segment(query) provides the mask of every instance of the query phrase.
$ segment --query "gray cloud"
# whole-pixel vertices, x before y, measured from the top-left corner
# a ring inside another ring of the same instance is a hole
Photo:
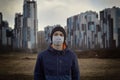
[[[41,8],[39,8],[39,15],[38,13],[40,22],[39,24],[43,24],[39,26],[42,27],[44,27],[50,24],[61,24],[65,26],[67,17],[74,15],[86,10],[87,9],[89,5],[84,1],[81,3],[79,0],[52,0],[51,2],[47,0],[48,1],[44,0],[46,1],[43,1],[43,4]],[[82,3],[85,3],[86,3],[86,7],[85,4]],[[46,22],[46,24],[43,23]],[[45,8],[42,8],[43,7]]]
[[[94,9],[95,7],[95,10],[103,10],[105,8],[112,8],[114,6],[120,7],[120,0],[98,0],[100,1],[96,0],[90,0],[91,7],[92,5]]]
[[[71,16],[78,14],[82,12],[84,12],[88,10],[91,10],[99,12],[99,11],[104,9],[105,8],[109,7],[116,6],[120,7],[120,0],[37,0],[38,14],[38,19],[39,23],[38,21],[39,28],[37,29],[42,30],[43,30],[45,26],[49,25],[60,24],[64,26],[66,25],[66,19]],[[21,12],[22,14],[23,8],[23,0],[0,0],[0,12],[4,13],[3,14],[4,20],[7,20],[12,28],[13,26],[14,28],[14,21],[15,13],[17,12]]]
[[[22,5],[23,2],[20,0],[0,0],[0,12],[4,13],[3,14],[3,19],[8,21],[10,25],[10,27],[12,27],[13,29],[14,25],[14,21],[15,13],[18,12],[22,12],[22,7],[23,3]]]

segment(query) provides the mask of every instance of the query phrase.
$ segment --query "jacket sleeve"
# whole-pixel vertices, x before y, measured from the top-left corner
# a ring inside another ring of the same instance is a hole
[[[44,70],[43,68],[43,64],[41,55],[40,53],[37,57],[37,59],[34,71],[34,80],[45,80],[45,77],[43,69]]]
[[[80,73],[78,63],[77,57],[75,53],[74,54],[72,64],[71,74],[72,76],[72,80],[80,80]]]

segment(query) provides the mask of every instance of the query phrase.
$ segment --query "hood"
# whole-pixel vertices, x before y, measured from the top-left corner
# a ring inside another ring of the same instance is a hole
[[[52,53],[53,54],[63,55],[67,52],[69,51],[67,46],[63,44],[63,50],[58,50],[54,49],[51,45],[48,47],[48,51]]]

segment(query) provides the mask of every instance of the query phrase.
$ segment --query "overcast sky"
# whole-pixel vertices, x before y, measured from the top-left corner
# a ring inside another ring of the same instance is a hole
[[[46,25],[51,25],[51,26],[55,24],[59,24],[63,26],[66,26],[66,19],[71,16],[78,14],[82,13],[80,12],[90,11],[88,10],[96,11],[98,13],[102,10],[106,8],[112,8],[114,6],[120,7],[120,0],[34,0],[37,1],[37,6],[38,14],[37,12],[38,20],[38,30],[44,30],[44,27],[48,26]],[[0,12],[4,13],[3,14],[3,20],[7,20],[9,22],[9,26],[13,28],[14,28],[14,21],[15,13],[23,12],[23,0],[0,0]]]

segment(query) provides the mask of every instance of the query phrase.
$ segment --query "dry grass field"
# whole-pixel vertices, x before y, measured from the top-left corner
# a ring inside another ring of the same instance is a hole
[[[0,57],[0,80],[33,80],[33,73],[36,60],[37,54],[21,53],[11,53],[9,54],[1,54]],[[80,72],[81,80],[120,80],[120,59],[101,59],[93,58],[90,58],[86,59],[78,59],[79,64],[80,68]]]

